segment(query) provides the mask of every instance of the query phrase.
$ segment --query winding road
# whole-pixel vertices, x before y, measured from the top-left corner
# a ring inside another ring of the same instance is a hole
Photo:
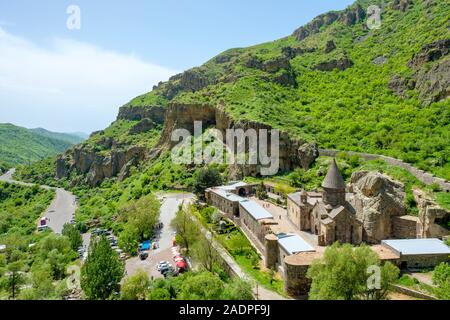
[[[61,188],[55,188],[43,185],[42,184],[42,188],[55,191],[55,197],[47,209],[42,216],[49,218],[48,224],[51,229],[57,234],[61,234],[64,224],[69,223],[73,219],[75,212],[77,208],[76,197],[71,193]],[[23,182],[14,180],[13,177],[15,170],[16,169],[12,169],[0,176],[0,181],[22,185],[27,186],[32,186],[33,184]]]

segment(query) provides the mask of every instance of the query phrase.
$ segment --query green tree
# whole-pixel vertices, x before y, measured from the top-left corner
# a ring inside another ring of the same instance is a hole
[[[237,278],[233,278],[232,282],[226,286],[226,287],[222,295],[222,299],[227,300],[254,300],[251,284],[248,282],[236,277]]]
[[[261,200],[264,200],[268,198],[268,195],[265,187],[263,182],[261,182],[256,188],[256,197]]]
[[[72,249],[71,244],[69,238],[63,236],[59,236],[55,234],[50,234],[46,237],[39,243],[37,255],[37,259],[43,263],[47,263],[51,266],[53,278],[56,279],[60,279],[64,278],[67,265],[72,261],[77,258],[77,254]]]
[[[198,239],[198,235],[200,231],[198,227],[193,221],[191,217],[193,208],[191,205],[186,211],[181,205],[174,219],[171,223],[172,227],[176,230],[177,234],[176,237],[177,241],[180,245],[186,249],[188,255],[191,247]]]
[[[74,225],[70,224],[64,224],[62,232],[62,235],[66,236],[69,240],[71,244],[71,248],[75,251],[77,251],[80,246],[82,246],[83,242],[82,237],[79,231]]]
[[[138,246],[139,244],[139,240],[138,242],[139,236],[138,231],[134,226],[130,225],[126,225],[123,231],[119,234],[118,241],[119,246],[125,251],[133,255],[136,255]]]
[[[110,298],[113,292],[117,290],[119,283],[123,276],[124,271],[124,267],[117,254],[111,247],[107,240],[104,236],[100,238],[92,238],[88,256],[81,270],[81,286],[88,299],[95,300],[104,300]]]
[[[438,298],[445,300],[450,300],[450,265],[447,263],[442,263],[436,267],[433,273],[433,282],[437,287],[436,291]]]
[[[215,168],[211,167],[207,167],[201,169],[194,174],[193,190],[196,195],[200,200],[205,201],[205,192],[208,188],[221,185],[223,181],[219,171]]]
[[[164,288],[154,288],[149,294],[147,298],[149,299],[147,300],[171,300],[171,295],[168,289]]]
[[[121,287],[121,300],[145,300],[149,292],[150,282],[149,278],[147,274],[144,270],[139,270],[133,275],[125,278],[123,285]]]
[[[11,263],[7,265],[6,270],[7,270],[6,275],[6,286],[9,292],[12,299],[16,299],[16,298],[20,291],[20,285],[24,283],[25,281],[24,275],[23,272],[24,267],[23,262],[19,260],[20,261],[11,262]]]
[[[219,256],[216,249],[214,248],[212,240],[208,239],[201,234],[198,240],[194,245],[193,250],[193,256],[195,259],[206,271],[213,272],[219,261]]]
[[[120,210],[120,217],[124,220],[136,230],[139,237],[137,241],[149,239],[153,235],[154,228],[159,219],[160,211],[160,203],[154,195],[150,194],[143,197],[136,201],[134,201],[126,206]]]
[[[205,271],[185,279],[181,287],[180,293],[177,298],[184,300],[219,300],[221,296],[224,289],[224,285],[218,276],[211,273]]]
[[[369,247],[364,245],[355,248],[348,244],[341,245],[337,243],[332,246],[327,248],[322,259],[314,262],[309,269],[307,275],[312,281],[309,298],[313,300],[349,300],[372,299],[386,299],[390,286],[397,278],[399,273],[398,269],[389,263],[387,263],[380,267],[380,262],[378,256]],[[379,266],[379,285],[369,286],[371,279],[376,279],[371,277],[376,275],[372,274],[369,267],[375,267],[375,271]]]

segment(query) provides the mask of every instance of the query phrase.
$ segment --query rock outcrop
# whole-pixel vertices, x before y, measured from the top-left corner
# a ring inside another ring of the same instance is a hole
[[[335,12],[329,12],[329,13],[321,15],[316,18],[306,25],[301,27],[294,31],[293,35],[295,36],[298,41],[301,41],[313,34],[318,33],[323,26],[331,25],[334,22],[339,19],[339,13]]]
[[[391,4],[391,8],[395,10],[400,10],[401,12],[405,12],[411,5],[412,4],[412,0],[393,0]]]
[[[138,121],[145,119],[151,119],[155,123],[159,124],[163,124],[165,116],[166,108],[161,106],[151,106],[145,107],[139,106],[125,105],[119,109],[119,114],[118,112],[117,120],[121,120]]]
[[[145,118],[143,119],[131,128],[130,128],[129,132],[131,135],[143,133],[151,130],[155,128],[156,126],[155,121],[154,123],[151,119]]]
[[[327,41],[324,51],[325,53],[329,53],[335,50],[336,49],[336,45],[333,40],[328,40],[330,41]]]
[[[416,54],[412,58],[407,65],[416,72],[411,78],[403,78],[397,75],[392,78],[389,84],[389,88],[400,96],[405,97],[408,90],[417,89],[420,99],[424,105],[428,105],[434,102],[438,102],[447,99],[450,95],[450,39],[446,39],[435,42],[425,46]]]
[[[122,172],[122,178],[125,178],[125,173],[121,170],[127,165],[136,165],[144,159],[148,150],[142,147],[131,146],[125,150],[114,149],[113,147],[109,155],[103,155],[86,146],[80,145],[58,158],[56,162],[56,176],[58,179],[67,178],[71,172],[75,172],[86,177],[84,182],[92,186],[96,186],[105,179],[114,177]]]
[[[296,57],[307,53],[311,53],[317,51],[317,49],[315,48],[305,48],[288,46],[287,47],[283,47],[282,50],[283,55],[289,59],[292,59]]]
[[[393,237],[393,233],[392,222],[394,217],[405,215],[406,210],[404,204],[405,194],[403,185],[378,172],[361,171],[353,174],[351,178],[351,185],[354,195],[352,203],[358,213],[358,220],[362,221],[365,232],[362,239],[369,243],[379,243],[381,240]]]
[[[434,102],[438,102],[446,99],[450,97],[450,59],[445,60],[436,64],[429,70],[422,70],[417,73],[415,79],[416,88],[419,92],[419,97],[424,104],[424,105],[428,105]]]
[[[56,161],[56,179],[68,178],[74,171],[79,177],[71,182],[74,183],[86,183],[92,186],[100,184],[103,180],[108,178],[119,177],[119,180],[124,179],[130,174],[131,167],[136,166],[146,158],[150,150],[144,147],[136,146],[118,142],[113,137],[103,136],[104,131],[99,131],[91,134],[91,138],[96,138],[96,145],[82,144],[78,145],[69,150],[64,154],[59,156]],[[127,105],[119,109],[117,120],[140,121],[130,128],[128,134],[135,135],[147,132],[164,123],[166,108],[155,106],[146,107]]]
[[[449,224],[450,220],[450,211],[442,208],[424,192],[416,189],[413,192],[416,203],[419,210],[418,236],[422,238],[441,238],[450,235],[450,230],[447,228]]]
[[[329,61],[323,62],[313,67],[314,70],[325,71],[332,71],[336,69],[342,71],[343,71],[353,66],[353,63],[349,58],[345,57],[338,60],[334,59]]]
[[[437,41],[423,47],[419,53],[415,54],[409,62],[408,65],[411,68],[417,69],[421,67],[426,63],[436,61],[449,54],[450,52],[450,39],[443,40]]]
[[[290,63],[291,58],[284,54],[283,55],[264,62],[254,56],[248,56],[245,62],[246,67],[261,70],[270,74],[271,76],[267,77],[267,80],[269,80],[284,86],[296,86],[296,76],[294,71]],[[294,56],[297,52],[293,48],[289,47],[291,49],[286,53],[290,56]]]
[[[163,152],[169,150],[179,142],[171,141],[171,135],[174,130],[179,129],[187,129],[192,135],[194,132],[194,121],[201,121],[203,129],[213,126],[222,132],[223,137],[226,137],[226,131],[229,129],[253,129],[258,132],[261,129],[271,130],[271,126],[252,121],[235,121],[225,112],[223,106],[214,107],[205,105],[172,104],[168,107],[166,120],[161,139],[156,150],[151,154],[154,158]],[[291,170],[296,167],[301,167],[308,169],[319,155],[317,145],[313,144],[309,144],[305,141],[290,138],[287,133],[281,132],[279,149],[280,153],[280,160],[279,167],[281,171]],[[229,175],[236,179],[243,175],[251,175],[255,176],[260,174],[260,165],[232,165]],[[268,144],[268,151],[272,147]],[[267,141],[270,143],[270,136]]]

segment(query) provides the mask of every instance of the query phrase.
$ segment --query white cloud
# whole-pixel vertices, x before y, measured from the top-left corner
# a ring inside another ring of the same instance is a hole
[[[90,131],[104,128],[115,118],[118,107],[137,95],[150,91],[154,84],[167,79],[177,71],[143,61],[132,54],[126,55],[106,50],[90,44],[66,39],[53,39],[48,47],[39,46],[25,39],[12,35],[0,27],[0,122],[10,122],[30,127],[42,126],[53,130],[64,131]]]

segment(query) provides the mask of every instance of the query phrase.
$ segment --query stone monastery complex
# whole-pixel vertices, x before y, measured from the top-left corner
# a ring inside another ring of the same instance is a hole
[[[255,197],[257,185],[238,182],[205,190],[207,202],[221,211],[225,217],[235,222],[241,229],[264,258],[266,267],[279,271],[284,279],[287,292],[294,296],[304,296],[309,292],[310,280],[305,276],[308,268],[314,260],[321,257],[326,247],[336,242],[358,245],[364,243],[369,244],[382,261],[389,261],[401,268],[416,268],[433,267],[442,262],[449,261],[450,249],[441,239],[448,236],[448,231],[438,225],[439,219],[448,219],[450,213],[428,201],[423,193],[419,191],[413,192],[420,209],[419,217],[407,216],[404,204],[405,195],[403,185],[377,172],[357,172],[352,175],[350,183],[346,185],[334,158],[322,185],[322,191],[307,192],[303,190],[287,195],[287,209],[263,202]],[[277,197],[269,184],[264,186],[269,195]]]

